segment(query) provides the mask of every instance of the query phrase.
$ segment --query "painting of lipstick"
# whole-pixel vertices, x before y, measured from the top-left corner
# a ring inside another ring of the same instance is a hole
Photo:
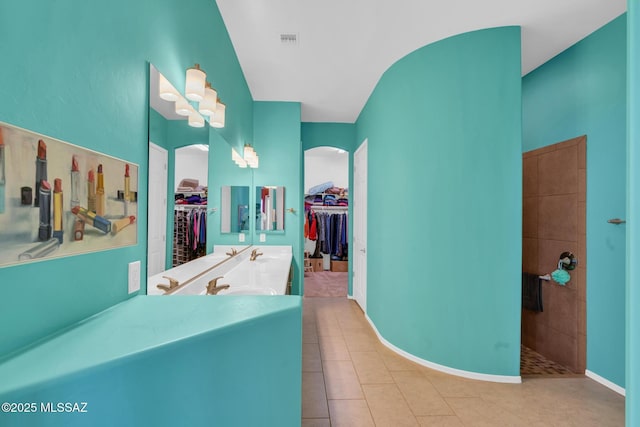
[[[90,146],[92,140],[68,142],[0,122],[0,267],[21,263],[41,261],[52,258],[105,250],[137,244],[138,230],[137,222],[138,166],[130,159],[124,160],[86,148],[82,145]]]

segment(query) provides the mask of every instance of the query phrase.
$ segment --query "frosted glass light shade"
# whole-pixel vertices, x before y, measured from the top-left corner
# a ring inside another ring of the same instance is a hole
[[[189,116],[193,108],[186,99],[180,96],[176,101],[175,104],[175,110],[176,114],[184,116]]]
[[[216,110],[214,115],[212,116],[212,120],[210,121],[210,125],[215,128],[223,128],[225,125],[225,114],[226,106],[220,102],[218,102],[216,106]]]
[[[158,73],[159,75],[159,94],[160,98],[169,101],[176,101],[179,97],[177,90],[171,84],[162,74]]]
[[[199,112],[206,116],[212,116],[215,114],[217,102],[217,93],[211,86],[207,81],[204,93],[204,97],[199,105]]]
[[[200,69],[199,64],[194,64],[196,65],[192,68],[187,69],[186,74],[185,95],[187,99],[198,102],[202,101],[204,97],[206,74]]]
[[[194,111],[193,113],[188,116],[188,122],[189,126],[195,127],[198,128],[204,127],[205,121],[203,116]]]

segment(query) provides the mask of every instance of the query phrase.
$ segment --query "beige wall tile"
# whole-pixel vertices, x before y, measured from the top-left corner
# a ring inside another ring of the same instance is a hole
[[[576,291],[569,288],[557,285],[550,287],[553,291],[548,308],[548,326],[554,330],[558,331],[573,338],[577,337],[578,329],[578,303]]]
[[[525,197],[523,200],[523,220],[522,225],[524,238],[536,238],[538,235],[538,202],[539,198],[536,196],[531,197]]]
[[[541,274],[538,268],[538,240],[531,238],[523,238],[523,244],[522,263],[523,271],[534,274]]]

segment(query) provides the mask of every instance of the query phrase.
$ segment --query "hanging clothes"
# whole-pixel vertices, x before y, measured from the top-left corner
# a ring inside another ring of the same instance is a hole
[[[348,217],[346,213],[318,212],[311,210],[309,214],[310,220],[317,225],[317,233],[316,250],[313,257],[319,256],[319,252],[340,258],[344,258],[348,256]],[[312,237],[310,232],[309,239]]]
[[[206,254],[206,225],[207,213],[206,206],[185,209],[183,206],[174,210],[173,265],[174,267],[183,264]]]

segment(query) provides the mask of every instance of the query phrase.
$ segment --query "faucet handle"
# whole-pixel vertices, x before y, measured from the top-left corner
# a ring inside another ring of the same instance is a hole
[[[208,284],[210,287],[214,287],[214,289],[217,285],[217,281],[225,276],[219,276],[209,281]]]
[[[169,288],[171,289],[176,287],[179,286],[179,281],[171,277],[167,276],[161,276],[169,280]]]

